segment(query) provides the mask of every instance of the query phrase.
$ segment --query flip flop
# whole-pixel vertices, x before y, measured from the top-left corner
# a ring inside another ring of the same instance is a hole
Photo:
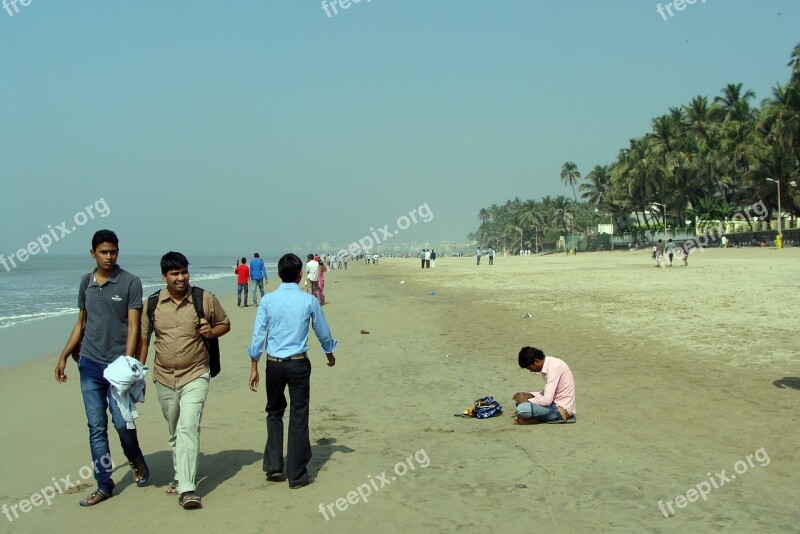
[[[177,489],[178,485],[178,480],[174,480],[165,486],[165,493],[172,495],[177,495],[178,493]]]
[[[79,502],[80,506],[86,507],[93,506],[111,498],[114,495],[110,492],[105,492],[104,490],[98,489],[93,492],[87,497]]]
[[[188,510],[198,509],[202,508],[201,498],[192,492],[184,492],[180,497],[178,503],[183,509]]]

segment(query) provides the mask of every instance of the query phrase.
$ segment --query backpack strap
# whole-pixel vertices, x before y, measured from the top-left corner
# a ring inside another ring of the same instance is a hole
[[[221,362],[219,344],[218,338],[207,339],[203,337],[203,341],[209,355],[210,375],[213,377],[220,373],[221,367]],[[205,315],[202,302],[204,291],[201,287],[192,286],[192,299],[198,319],[204,319]]]
[[[149,346],[151,336],[154,329],[154,313],[158,303],[158,299],[161,290],[160,289],[148,296],[147,302],[146,313],[151,325],[151,331],[147,338],[147,342]]]
[[[86,291],[91,281],[93,272],[85,275],[82,281],[79,292],[80,296],[84,306],[83,311],[83,321],[81,325],[81,332],[79,341],[71,353],[72,358],[77,362],[79,360],[82,343],[85,332],[86,323],[88,315],[86,309]]]
[[[202,302],[204,291],[201,287],[192,286],[192,298],[195,310],[199,320],[205,318],[205,315]]]
[[[82,300],[84,303],[84,307],[85,305],[85,297],[86,291],[91,281],[91,278],[93,273],[89,273],[84,276],[84,277],[81,289]]]

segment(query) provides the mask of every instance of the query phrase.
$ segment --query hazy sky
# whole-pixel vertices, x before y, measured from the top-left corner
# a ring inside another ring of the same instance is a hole
[[[756,104],[769,95],[772,85],[787,81],[789,53],[800,40],[800,1],[700,0],[662,17],[651,0],[609,0],[588,2],[367,0],[325,11],[318,0],[252,1],[35,1],[0,11],[0,177],[2,183],[0,252],[7,256],[53,228],[52,255],[87,251],[93,231],[104,226],[118,231],[124,252],[160,254],[172,248],[191,254],[276,255],[294,243],[349,243],[387,224],[394,231],[397,218],[426,203],[433,218],[425,224],[418,215],[393,241],[462,241],[476,227],[479,208],[512,199],[571,193],[558,179],[562,162],[573,160],[585,176],[595,164],[609,164],[629,139],[647,132],[652,118],[700,94],[715,97],[726,83],[740,83],[757,93]],[[66,220],[67,236],[55,228]],[[84,217],[90,204],[96,218]]]

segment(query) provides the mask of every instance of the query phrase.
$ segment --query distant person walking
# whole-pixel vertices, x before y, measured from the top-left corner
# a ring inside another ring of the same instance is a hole
[[[306,273],[306,279],[311,289],[311,295],[319,300],[319,288],[318,281],[320,264],[315,260],[315,256],[312,254],[307,254],[307,262],[305,267]]]
[[[424,260],[424,267],[426,268],[430,268],[431,255],[431,251],[426,249],[425,253]]]
[[[254,253],[254,258],[250,263],[250,276],[253,286],[253,305],[257,305],[257,289],[260,289],[261,297],[264,297],[264,287],[268,282],[268,275],[263,260],[260,259],[259,253]]]
[[[672,267],[673,260],[675,248],[675,245],[672,239],[669,239],[666,248],[669,261],[669,267]]]
[[[437,256],[435,250],[432,250],[431,253],[431,258],[430,260],[432,269],[433,268],[435,268],[435,265]]]
[[[489,260],[489,265],[493,265],[494,258],[495,252],[493,248],[491,247],[490,246],[487,252],[487,253]]]
[[[325,273],[329,271],[324,261],[320,262],[318,257],[314,259],[320,263],[318,271],[318,286],[319,290],[318,297],[320,305],[324,305],[326,302],[324,290],[325,288]]]
[[[241,262],[234,271],[237,276],[237,306],[242,306],[242,293],[244,296],[244,307],[247,307],[248,295],[248,288],[250,280],[249,269],[247,265],[247,261],[245,257],[242,257]]]
[[[477,265],[480,265],[480,263],[482,252],[480,248],[477,248],[475,253],[476,257]]]
[[[419,256],[421,260],[421,268],[424,269],[425,267],[425,261],[426,249],[422,249]]]
[[[109,230],[100,230],[93,235],[90,254],[96,263],[94,271],[83,276],[79,286],[78,303],[79,312],[77,321],[55,367],[55,378],[60,384],[67,381],[65,370],[68,356],[77,359],[80,384],[89,432],[89,442],[97,489],[80,502],[80,506],[94,506],[112,497],[115,486],[111,476],[113,471],[107,431],[109,411],[115,429],[119,437],[123,452],[133,469],[133,481],[139,487],[146,485],[151,475],[139,444],[136,427],[129,428],[116,401],[112,400],[112,385],[104,375],[105,369],[123,355],[134,357],[139,341],[143,291],[140,280],[117,265],[119,241],[115,233]]]
[[[308,422],[309,415],[311,363],[307,355],[309,327],[311,325],[327,358],[327,365],[332,368],[335,364],[334,352],[338,342],[332,337],[324,314],[317,300],[300,292],[298,285],[302,277],[303,263],[295,254],[286,254],[278,261],[278,273],[282,282],[276,290],[261,299],[254,324],[252,339],[248,351],[251,361],[249,389],[256,392],[259,384],[258,361],[266,348],[266,364],[265,375],[267,402],[267,439],[262,467],[268,482],[279,482],[288,479],[289,487],[296,490],[315,482],[308,472],[307,466],[312,456]],[[288,385],[290,399],[290,410],[286,458],[283,454],[284,432],[283,416],[287,407],[285,392]]]
[[[682,244],[681,249],[682,247],[682,251],[683,261],[685,266],[688,266],[688,258],[690,251],[689,241],[685,240]]]
[[[664,259],[665,245],[663,239],[658,239],[656,246],[656,264],[660,267],[664,267]]]

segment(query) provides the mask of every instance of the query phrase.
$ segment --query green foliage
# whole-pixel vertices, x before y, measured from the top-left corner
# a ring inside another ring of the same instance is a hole
[[[596,165],[583,182],[576,164],[570,161],[562,165],[560,179],[573,190],[573,200],[563,196],[522,201],[518,198],[479,210],[480,225],[474,236],[480,244],[515,250],[529,242],[553,242],[561,235],[584,233],[610,214],[618,233],[663,227],[664,215],[679,227],[692,226],[699,220],[726,221],[743,207],[763,201],[768,208],[777,210],[777,187],[765,178],[781,180],[782,212],[794,216],[800,214],[800,190],[789,182],[800,179],[800,47],[799,43],[791,53],[789,81],[774,87],[770,98],[763,100],[759,109],[751,105],[756,93],[742,88],[742,83],[726,85],[713,100],[699,94],[686,105],[670,108],[669,112],[652,120],[652,131],[639,138],[631,138],[627,147],[620,149],[616,159],[607,165]],[[577,183],[585,202],[578,202],[575,187]]]

